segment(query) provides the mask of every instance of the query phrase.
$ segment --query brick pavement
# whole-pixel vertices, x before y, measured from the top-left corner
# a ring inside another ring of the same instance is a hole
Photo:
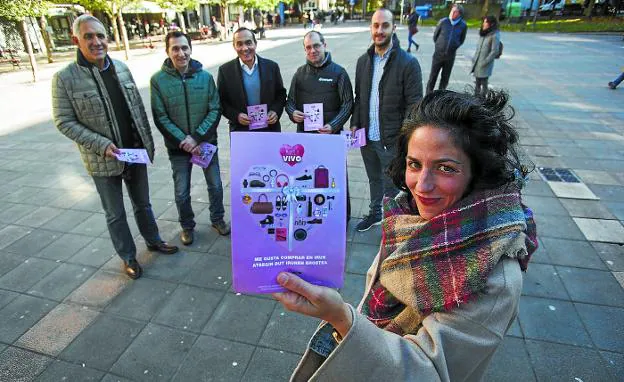
[[[129,219],[145,269],[143,278],[132,282],[122,273],[120,261],[113,252],[97,194],[83,168],[74,144],[59,134],[50,122],[49,79],[61,63],[43,69],[40,84],[28,84],[28,72],[0,76],[2,126],[0,130],[0,271],[0,381],[9,380],[159,380],[194,381],[205,380],[279,381],[287,379],[317,322],[285,311],[267,296],[243,296],[231,292],[230,242],[210,229],[205,186],[198,172],[193,180],[192,197],[199,225],[196,243],[171,257],[147,253],[132,219]],[[624,101],[624,89],[613,91],[605,87],[620,68],[615,54],[622,46],[621,38],[613,36],[504,34],[505,54],[496,64],[491,86],[509,88],[524,149],[538,167],[570,168],[583,183],[546,182],[535,172],[525,192],[525,202],[535,210],[541,245],[526,275],[520,313],[493,361],[486,380],[607,381],[624,379],[624,227],[624,114],[618,106]],[[178,224],[169,165],[159,133],[154,129],[158,157],[150,168],[151,197],[163,238],[178,244]],[[346,283],[341,293],[354,304],[362,292],[365,272],[375,254],[380,238],[379,228],[360,234],[353,230],[357,219],[349,226]],[[285,29],[260,42],[260,54],[279,61],[286,86],[297,67],[304,62],[299,29]],[[368,34],[362,26],[353,25],[325,30],[333,57],[354,76],[356,58],[368,46]],[[368,187],[359,153],[349,154],[349,174],[354,218],[367,212]],[[137,51],[129,63],[145,100],[149,104],[147,81],[165,57],[163,51]],[[228,44],[196,45],[194,55],[215,74],[217,66],[235,56]],[[456,63],[450,86],[459,90],[470,84],[468,56],[473,53],[477,34],[472,29]],[[422,49],[418,52],[426,82],[430,65],[432,28],[423,28],[417,36]],[[226,123],[219,125],[222,172],[229,206],[229,155]],[[398,31],[402,42],[406,41],[406,29]],[[283,117],[289,131],[295,128]]]

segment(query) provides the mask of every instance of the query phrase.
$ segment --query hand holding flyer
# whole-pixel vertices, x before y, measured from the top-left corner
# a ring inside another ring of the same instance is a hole
[[[304,131],[317,131],[324,127],[323,114],[323,103],[315,103],[311,104],[303,104],[304,120]]]
[[[253,130],[260,129],[268,127],[268,109],[266,104],[262,104],[258,105],[247,106],[247,113],[251,121],[249,126],[249,130]]]
[[[121,161],[131,163],[135,163],[150,164],[151,162],[147,153],[146,149],[119,149],[118,153],[115,154],[118,160]]]
[[[199,146],[201,153],[200,155],[192,155],[190,162],[199,166],[206,169],[209,165],[217,148],[216,146],[206,142],[202,142]]]
[[[353,132],[349,131],[342,131],[341,134],[344,137],[347,149],[354,149],[362,147],[366,145],[366,136],[364,128],[360,128]]]

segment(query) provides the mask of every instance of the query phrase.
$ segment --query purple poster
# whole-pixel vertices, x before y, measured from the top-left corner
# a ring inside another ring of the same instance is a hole
[[[268,127],[268,110],[266,104],[262,104],[258,105],[247,106],[247,112],[248,116],[251,120],[249,127],[250,130],[260,129]]]
[[[366,136],[364,127],[359,129],[355,130],[355,132],[349,131],[351,130],[342,131],[341,134],[345,140],[346,148],[349,149],[354,149],[362,147],[366,145]]]
[[[304,131],[317,131],[324,126],[323,115],[323,103],[315,103],[311,104],[303,104],[304,120]]]
[[[207,142],[204,142],[199,145],[201,153],[200,155],[192,155],[190,162],[199,166],[203,168],[207,168],[211,161],[213,156],[217,149],[217,147]]]
[[[346,246],[346,153],[344,139],[337,135],[326,135],[286,133],[264,133],[232,132],[231,137],[231,150],[233,158],[231,166],[232,264],[234,290],[243,293],[270,293],[283,290],[276,282],[277,274],[282,271],[291,272],[314,284],[337,288],[342,287]]]

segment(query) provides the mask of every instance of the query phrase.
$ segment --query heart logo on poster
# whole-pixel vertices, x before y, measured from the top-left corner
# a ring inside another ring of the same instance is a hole
[[[291,167],[298,163],[302,161],[304,153],[304,148],[301,144],[297,144],[293,146],[285,144],[280,148],[280,153],[282,157],[282,160],[286,163]]]

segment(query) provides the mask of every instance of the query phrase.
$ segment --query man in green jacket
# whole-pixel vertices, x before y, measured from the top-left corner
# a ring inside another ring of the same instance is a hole
[[[153,75],[150,83],[152,111],[156,126],[163,134],[173,172],[175,198],[182,230],[180,234],[181,241],[185,246],[193,243],[195,224],[190,195],[192,164],[190,160],[193,154],[199,154],[199,145],[204,141],[217,146],[217,128],[221,115],[220,99],[212,75],[202,68],[202,64],[191,58],[192,49],[190,37],[179,31],[172,31],[165,38],[167,57],[159,71]],[[210,203],[209,208],[212,225],[221,235],[228,235],[231,227],[224,220],[223,190],[217,151],[208,165],[203,171],[207,185]]]
[[[60,132],[76,143],[88,173],[92,176],[106,216],[107,225],[115,250],[124,261],[125,271],[133,280],[141,276],[142,269],[136,259],[136,247],[127,222],[124,206],[122,185],[124,181],[133,207],[136,222],[149,250],[169,254],[177,252],[179,248],[167,244],[161,240],[150,202],[147,169],[145,164],[128,164],[117,159],[119,148],[144,148],[152,161],[154,153],[154,145],[146,113],[137,87],[127,66],[121,62],[110,58],[107,54],[107,38],[105,26],[96,18],[90,15],[82,15],[73,22],[73,41],[78,45],[77,60],[55,74],[52,83],[53,120]]]

